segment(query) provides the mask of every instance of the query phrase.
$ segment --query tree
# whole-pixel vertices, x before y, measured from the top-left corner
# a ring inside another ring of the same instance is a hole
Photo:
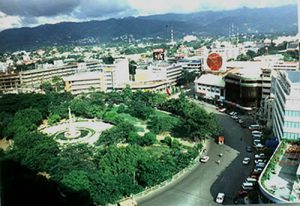
[[[62,181],[61,182],[64,186],[71,189],[71,190],[81,192],[89,189],[91,185],[91,183],[89,180],[88,175],[89,175],[86,171],[78,170],[74,170],[72,171],[71,171],[63,177]]]
[[[56,165],[58,160],[57,156],[60,151],[56,142],[52,139],[43,134],[36,132],[26,132],[22,133],[17,133],[14,139],[14,144],[12,152],[10,155],[15,159],[20,161],[24,165],[29,168],[35,171],[48,171]]]
[[[42,90],[46,93],[53,92],[54,90],[54,89],[51,83],[47,81],[48,82],[43,82],[40,86],[41,90]]]
[[[42,120],[42,116],[40,112],[36,109],[28,108],[29,109],[20,110],[15,114],[12,120],[8,125],[6,130],[5,131],[6,136],[11,137],[15,136],[15,135],[20,133],[24,133],[27,131],[32,131],[36,129],[38,124],[40,124]]]
[[[53,85],[53,88],[54,86],[56,92],[60,92],[64,90],[64,83],[62,78],[57,76],[53,77],[51,81]]]
[[[96,143],[96,145],[107,144],[105,145],[110,145],[126,141],[127,140],[128,140],[130,132],[134,132],[136,131],[135,127],[131,124],[127,122],[121,122],[116,126],[108,130],[104,131],[103,131],[98,140]]]
[[[53,174],[53,178],[58,181],[62,181],[61,180],[64,176],[65,175],[72,171],[76,170],[81,171],[92,171],[96,169],[96,160],[94,160],[94,149],[90,146],[87,144],[79,144],[75,145],[69,145],[64,148],[59,154],[59,162],[54,166],[56,167],[51,168],[50,173]]]
[[[145,105],[145,103],[141,101],[132,101],[128,106],[129,113],[133,116],[138,117],[136,118],[140,118],[144,120],[145,120],[153,113],[153,109],[149,106]]]
[[[113,64],[115,59],[111,56],[105,56],[107,57],[103,57],[102,59],[105,64]]]
[[[61,116],[60,118],[59,114],[51,114],[48,118],[48,124],[51,125],[52,125],[60,121],[61,120]]]
[[[199,75],[196,72],[192,71],[192,72],[187,70],[183,70],[183,71],[180,77],[177,81],[177,86],[186,85],[186,84],[194,82],[195,78]],[[200,72],[200,67],[199,70]]]
[[[173,117],[167,116],[168,115],[164,116],[152,115],[147,123],[150,130],[156,134],[160,134],[162,132],[167,131],[171,131],[174,127],[175,126],[179,123],[179,120]]]
[[[132,59],[129,63],[129,74],[134,75],[136,74],[136,70],[137,66],[136,67],[137,63],[133,60]]]
[[[148,146],[152,145],[157,142],[156,135],[151,132],[147,132],[143,137],[141,140],[141,141],[140,145],[143,146]]]

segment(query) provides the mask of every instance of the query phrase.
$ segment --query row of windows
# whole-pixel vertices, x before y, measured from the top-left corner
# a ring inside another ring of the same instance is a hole
[[[300,129],[300,122],[294,122],[286,121],[285,123],[285,127],[290,128],[295,128]]]
[[[300,138],[300,133],[293,133],[285,132],[283,138],[290,139],[296,139]]]
[[[286,110],[285,115],[287,116],[296,117],[300,117],[300,111]]]
[[[212,88],[198,87],[199,90],[207,91],[211,92],[209,91],[214,92],[220,93],[219,92],[221,91],[218,89]]]

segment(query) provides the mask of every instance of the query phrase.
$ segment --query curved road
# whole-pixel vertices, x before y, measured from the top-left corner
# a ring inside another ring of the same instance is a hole
[[[225,192],[225,199],[224,204],[233,204],[233,199],[238,191],[241,189],[241,185],[252,170],[252,165],[242,165],[242,159],[246,156],[252,156],[252,154],[246,152],[245,147],[251,144],[251,137],[250,132],[244,129],[227,115],[216,111],[213,106],[205,104],[205,108],[209,111],[215,112],[219,123],[224,130],[225,141],[225,145],[217,145],[211,138],[207,144],[207,154],[211,157],[207,163],[201,163],[185,176],[170,185],[143,198],[137,200],[139,206],[184,206],[215,205],[215,198],[218,192]],[[223,153],[223,158],[218,157],[218,153]],[[221,158],[221,163],[217,165],[216,161]]]

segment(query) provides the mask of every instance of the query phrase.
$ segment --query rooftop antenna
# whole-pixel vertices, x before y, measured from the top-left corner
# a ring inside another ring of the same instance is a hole
[[[171,43],[174,43],[174,36],[173,27],[171,27]]]
[[[237,26],[236,31],[237,31],[236,36],[236,47],[238,45],[239,41],[239,30]]]

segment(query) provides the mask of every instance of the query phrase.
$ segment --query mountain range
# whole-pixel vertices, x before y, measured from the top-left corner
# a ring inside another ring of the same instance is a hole
[[[170,29],[173,28],[175,38],[180,38],[185,35],[190,34],[201,36],[229,35],[230,30],[236,33],[242,34],[265,33],[296,34],[297,30],[297,9],[296,5],[288,5],[288,6],[264,8],[248,8],[244,7],[239,9],[224,11],[209,11],[184,14],[177,14],[173,13],[157,15],[134,17],[130,17],[118,19],[110,19],[101,21],[77,22],[79,23],[69,22],[64,22],[56,24],[46,24],[31,28],[28,27],[9,29],[0,32],[0,51],[34,48],[37,47],[52,45],[79,45],[109,42],[118,39],[123,36],[130,36],[136,39],[147,37],[151,37],[170,38]]]

